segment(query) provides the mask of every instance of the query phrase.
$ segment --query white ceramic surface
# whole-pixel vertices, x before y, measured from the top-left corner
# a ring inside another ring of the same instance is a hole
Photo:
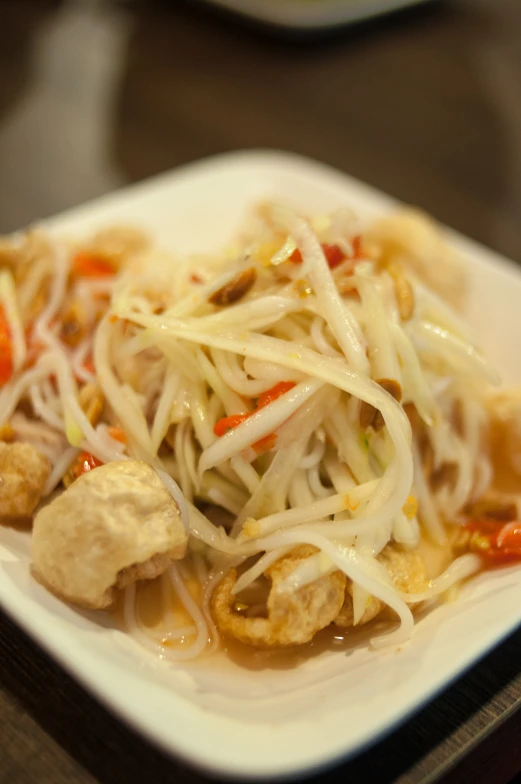
[[[428,0],[204,0],[209,3],[226,9],[259,22],[280,28],[297,31],[321,31],[358,22],[396,10],[419,4]]]
[[[457,603],[439,608],[417,625],[412,640],[401,648],[375,652],[361,645],[348,652],[327,652],[289,670],[248,670],[218,658],[176,668],[157,661],[104,618],[76,611],[56,600],[30,577],[27,535],[0,527],[0,604],[11,616],[84,685],[119,716],[168,751],[223,776],[267,777],[308,771],[354,754],[397,725],[521,623],[521,568],[481,575],[464,589]],[[267,197],[282,200],[308,212],[321,212],[350,204],[364,217],[390,209],[392,200],[327,167],[285,153],[245,152],[210,159],[102,199],[48,221],[50,229],[81,234],[112,222],[133,222],[154,232],[160,243],[178,252],[213,250],[232,238],[248,207]],[[449,232],[449,236],[468,261],[470,288],[467,312],[479,339],[509,381],[521,382],[521,365],[517,337],[521,332],[521,275],[514,265],[472,242]]]

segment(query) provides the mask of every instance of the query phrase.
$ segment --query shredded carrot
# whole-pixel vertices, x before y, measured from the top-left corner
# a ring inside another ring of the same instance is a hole
[[[77,253],[73,259],[71,267],[71,272],[79,277],[103,277],[110,276],[115,274],[115,269],[110,260],[103,256],[84,251]]]
[[[295,387],[295,383],[283,381],[278,383],[268,390],[261,394],[258,400],[256,408],[258,410],[264,407]]]
[[[214,434],[220,437],[224,435],[231,429],[233,429],[249,418],[250,414],[238,414],[234,415],[228,416],[217,421],[214,427]]]
[[[295,382],[279,382],[273,387],[260,395],[257,402],[255,412],[263,408],[290,390],[295,386]],[[249,418],[252,414],[238,414],[225,417],[217,421],[214,427],[214,433],[220,437],[230,430],[241,424]],[[252,446],[257,453],[268,451],[274,447],[276,442],[276,433],[271,433],[257,441]]]
[[[277,437],[275,433],[271,433],[254,443],[252,447],[258,455],[269,450],[273,449],[276,443]]]
[[[0,303],[0,386],[6,384],[11,378],[13,371],[13,363],[12,340],[8,322],[3,307]]]

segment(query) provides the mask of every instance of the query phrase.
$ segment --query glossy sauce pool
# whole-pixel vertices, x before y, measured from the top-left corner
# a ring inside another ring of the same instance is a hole
[[[316,634],[312,641],[304,645],[272,650],[258,649],[228,638],[222,640],[217,652],[202,655],[197,659],[207,661],[209,656],[224,657],[247,670],[276,669],[291,669],[327,651],[349,651],[361,647],[367,647],[371,639],[394,624],[389,614],[386,619],[378,618],[366,625],[345,630],[332,625]],[[137,586],[136,597],[136,613],[144,625],[158,631],[167,627],[163,623],[165,606],[171,614],[169,622],[177,627],[185,627],[193,624],[192,619],[169,586],[165,591],[165,582],[159,578],[151,581],[140,581]],[[427,579],[433,579],[443,572],[454,557],[452,546],[436,546],[423,538],[417,550],[425,564]],[[119,594],[113,614],[119,628],[125,629],[123,610],[123,593]],[[202,591],[200,584],[193,577],[185,582],[193,598],[201,605]],[[195,636],[189,635],[181,640],[165,642],[165,649],[178,650],[193,642]],[[422,614],[422,609],[412,609],[417,617]],[[198,660],[187,660],[183,662],[192,666]]]

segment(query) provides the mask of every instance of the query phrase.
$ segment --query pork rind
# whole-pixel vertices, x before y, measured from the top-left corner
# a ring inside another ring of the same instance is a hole
[[[387,569],[397,589],[405,593],[413,593],[420,592],[425,586],[426,576],[425,565],[419,554],[413,551],[400,550],[394,545],[387,545],[377,558]],[[354,626],[353,600],[352,595],[352,583],[348,581],[346,587],[345,598],[341,611],[335,619],[335,625],[344,628]],[[386,606],[374,596],[370,596],[358,625],[366,624],[375,618]]]
[[[0,518],[13,518],[30,517],[41,499],[50,471],[49,460],[29,444],[21,443],[9,443],[0,442]]]
[[[346,578],[342,572],[336,571],[292,592],[277,589],[300,563],[316,553],[316,549],[310,546],[301,546],[277,561],[266,570],[265,575],[272,583],[267,602],[267,617],[248,617],[236,611],[234,607],[236,598],[232,593],[237,577],[236,569],[231,569],[214,591],[211,604],[212,614],[219,630],[222,634],[258,648],[276,648],[302,644],[310,641],[317,632],[330,624],[338,614],[344,600]]]
[[[113,603],[115,588],[123,587],[139,579],[151,579],[164,572],[172,561],[184,557],[187,539],[178,507],[154,470],[144,463],[131,461],[108,463],[81,476],[60,496],[38,513],[34,522],[32,542],[32,562],[37,575],[61,598],[84,608],[101,609]]]

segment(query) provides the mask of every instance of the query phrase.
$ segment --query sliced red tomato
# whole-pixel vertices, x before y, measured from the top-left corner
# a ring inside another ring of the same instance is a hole
[[[289,257],[289,261],[295,264],[301,264],[303,260],[302,255],[299,249],[297,247]]]
[[[85,450],[79,453],[65,473],[62,480],[65,487],[67,488],[76,480],[83,475],[98,467],[102,466],[103,462],[99,460],[93,455]]]
[[[322,248],[327,261],[329,267],[333,269],[339,265],[346,257],[345,255],[339,246],[335,244],[329,245],[331,244],[322,243]]]
[[[521,521],[516,521],[507,523],[488,520],[480,520],[466,522],[465,529],[470,532],[469,549],[492,563],[500,563],[509,562],[521,559]]]
[[[329,266],[332,269],[339,265],[346,257],[345,255],[339,246],[335,244],[322,243],[321,246]],[[302,255],[299,249],[295,249],[289,258],[289,261],[295,264],[300,264],[303,260]]]
[[[0,386],[6,384],[11,378],[13,371],[13,363],[12,340],[8,322],[3,306],[0,303]]]
[[[78,456],[74,464],[74,473],[76,478],[94,469],[103,465],[103,462],[90,453],[83,451]]]

